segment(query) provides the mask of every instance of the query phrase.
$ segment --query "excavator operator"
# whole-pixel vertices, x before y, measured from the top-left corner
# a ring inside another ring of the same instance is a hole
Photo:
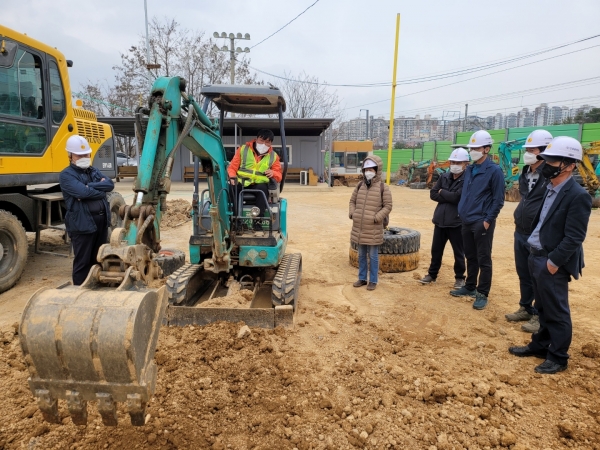
[[[264,217],[264,211],[268,207],[266,200],[268,197],[268,186],[271,180],[280,183],[282,178],[282,170],[279,158],[272,148],[272,144],[274,137],[274,133],[270,130],[266,129],[262,129],[258,131],[256,139],[248,142],[238,148],[227,170],[230,178],[230,183],[236,187],[232,190],[237,199],[241,189],[255,189],[264,192],[265,196],[260,195],[256,195],[256,205],[260,210],[260,217]],[[262,226],[258,221],[254,221],[254,229],[257,231],[262,231]]]

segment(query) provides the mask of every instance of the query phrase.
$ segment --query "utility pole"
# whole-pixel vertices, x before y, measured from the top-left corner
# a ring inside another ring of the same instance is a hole
[[[246,46],[242,51],[242,48],[240,47],[235,48],[235,40],[250,40],[250,33],[245,33],[243,37],[239,32],[235,35],[232,33],[226,34],[228,33],[223,32],[219,34],[217,31],[213,33],[214,38],[229,38],[230,42],[230,46],[229,48],[225,45],[220,48],[215,44],[212,49],[215,51],[230,52],[230,84],[233,85],[235,84],[235,53],[249,53],[250,49]],[[236,117],[232,112],[231,117]]]
[[[360,112],[365,111],[366,111],[366,135],[365,140],[369,140],[369,110],[367,109],[360,109],[359,114],[360,116]]]
[[[465,104],[465,117],[463,129],[463,132],[466,131],[467,124],[468,110],[468,104]]]

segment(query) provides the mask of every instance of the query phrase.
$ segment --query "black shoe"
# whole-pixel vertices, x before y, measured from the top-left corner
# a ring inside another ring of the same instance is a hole
[[[371,291],[376,289],[377,284],[375,283],[369,282],[367,286],[367,290]]]
[[[512,346],[514,347],[509,347],[508,351],[513,355],[520,357],[537,357],[545,359],[546,355],[545,353],[537,352],[532,351],[528,346]]]
[[[360,287],[367,285],[369,283],[365,280],[357,280],[357,281],[353,283],[353,287],[357,288]]]
[[[553,361],[546,359],[543,363],[534,368],[534,372],[542,374],[554,374],[563,371],[567,369],[567,365],[561,365]]]

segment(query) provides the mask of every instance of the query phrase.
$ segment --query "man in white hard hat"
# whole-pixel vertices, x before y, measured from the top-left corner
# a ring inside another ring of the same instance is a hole
[[[539,330],[539,319],[534,304],[534,294],[532,280],[529,271],[528,262],[530,246],[527,242],[533,230],[532,223],[544,199],[546,192],[546,180],[542,173],[544,161],[536,157],[544,151],[552,139],[552,135],[547,130],[534,130],[527,138],[523,146],[525,150],[523,157],[524,166],[519,179],[519,190],[521,198],[519,203],[514,212],[514,218],[516,227],[514,235],[514,245],[515,265],[520,284],[520,294],[519,309],[515,312],[504,316],[510,322],[529,321],[522,326],[523,331],[533,333]]]
[[[60,174],[59,180],[66,207],[65,226],[72,242],[74,256],[72,277],[74,285],[81,285],[86,278],[92,266],[97,263],[96,258],[100,246],[108,242],[107,230],[111,221],[109,204],[106,198],[106,193],[114,190],[114,185],[111,179],[106,177],[96,168],[91,165],[91,149],[88,142],[83,136],[73,135],[67,141],[66,148],[70,163]]]
[[[592,197],[571,177],[577,162],[582,159],[582,146],[575,138],[561,136],[553,139],[542,154],[536,156],[546,161],[541,173],[549,180],[546,197],[533,222],[534,229],[528,240],[530,246],[529,269],[532,277],[536,307],[539,314],[540,330],[533,334],[529,345],[509,347],[509,352],[515,356],[526,357],[532,356],[543,358],[544,362],[535,368],[535,372],[543,374],[552,374],[566,370],[569,356],[568,351],[572,337],[572,325],[568,300],[568,284],[572,276],[577,280],[584,266],[582,244],[585,239],[592,205]]]
[[[450,170],[439,177],[436,183],[430,191],[430,198],[438,203],[433,216],[434,229],[431,252],[431,260],[427,275],[418,282],[425,284],[429,284],[436,281],[442,262],[443,253],[447,242],[450,241],[454,256],[454,289],[459,289],[465,285],[465,260],[462,233],[462,223],[458,214],[458,205],[462,193],[464,177],[464,172],[469,162],[468,152],[463,148],[457,148],[449,156]]]
[[[469,296],[475,299],[472,305],[474,309],[481,310],[487,306],[492,278],[492,260],[491,256],[494,231],[497,217],[504,204],[504,176],[500,167],[489,158],[489,153],[494,142],[486,130],[479,130],[472,135],[467,146],[473,163],[466,168],[462,195],[458,206],[458,210],[462,223],[462,232],[465,255],[467,260],[467,277],[465,286],[450,291],[451,295],[459,297],[464,296]]]

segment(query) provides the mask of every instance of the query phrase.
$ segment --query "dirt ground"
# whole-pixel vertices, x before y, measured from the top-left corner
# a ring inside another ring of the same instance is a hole
[[[586,266],[583,278],[572,283],[570,295],[574,332],[568,371],[554,376],[539,376],[532,371],[540,359],[512,357],[506,348],[528,342],[529,336],[503,318],[518,307],[518,284],[512,256],[514,203],[507,203],[501,213],[494,238],[494,276],[488,309],[476,312],[470,302],[447,295],[453,283],[451,251],[447,251],[437,284],[422,287],[415,279],[426,274],[433,227],[431,221],[434,205],[425,191],[392,186],[394,205],[389,225],[413,228],[422,232],[419,270],[382,276],[375,292],[351,287],[358,273],[348,263],[350,222],[346,208],[352,189],[338,187],[327,193],[288,192],[290,238],[287,251],[303,253],[303,274],[299,307],[294,330],[253,330],[248,337],[237,339],[241,324],[215,324],[207,327],[162,328],[156,358],[159,367],[156,393],[148,409],[147,425],[134,429],[121,409],[117,429],[103,427],[94,404],[89,406],[90,422],[87,427],[73,426],[62,403],[63,425],[45,425],[28,389],[26,371],[13,328],[28,298],[38,288],[55,286],[68,279],[71,259],[31,254],[28,266],[18,286],[0,296],[0,410],[4,416],[0,426],[0,449],[117,449],[151,448],[168,449],[390,449],[554,449],[563,448],[600,449],[600,352],[600,311],[597,306],[600,294],[600,211],[593,211],[585,247]],[[190,222],[162,232],[164,246],[186,249],[191,227]],[[60,248],[60,236],[48,231],[44,239]]]

